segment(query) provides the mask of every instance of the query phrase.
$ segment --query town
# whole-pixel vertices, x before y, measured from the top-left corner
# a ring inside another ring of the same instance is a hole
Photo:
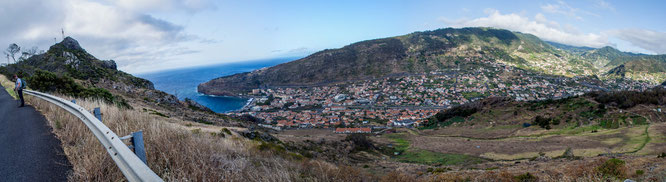
[[[539,74],[485,59],[473,60],[466,59],[467,64],[462,64],[453,69],[432,71],[426,74],[389,77],[373,80],[366,80],[319,87],[254,89],[251,94],[255,97],[242,109],[231,115],[250,115],[265,121],[260,126],[279,130],[293,128],[326,128],[369,127],[373,129],[391,127],[415,127],[443,109],[489,97],[510,97],[519,101],[528,101],[563,98],[580,95],[594,90],[633,90],[640,91],[650,88],[652,84],[624,79],[609,79],[602,81],[593,77],[565,77]]]

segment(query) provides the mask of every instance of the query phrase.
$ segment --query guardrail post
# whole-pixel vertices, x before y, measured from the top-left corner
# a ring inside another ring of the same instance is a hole
[[[134,132],[130,135],[124,136],[125,137],[120,137],[121,140],[124,140],[129,139],[131,143],[128,147],[128,148],[132,149],[135,154],[140,160],[146,164],[147,164],[146,158],[146,154],[144,146],[143,136],[142,131],[136,131],[138,132]]]
[[[94,112],[93,112],[95,117],[99,120],[102,121],[101,113],[100,108],[101,107],[96,107],[95,109],[94,107]]]
[[[146,165],[147,163],[146,158],[146,154],[144,146],[143,137],[142,131],[140,131],[132,133],[132,143],[134,147],[134,151],[138,158],[142,160]]]

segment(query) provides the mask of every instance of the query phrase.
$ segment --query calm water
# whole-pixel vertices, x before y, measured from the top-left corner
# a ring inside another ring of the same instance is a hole
[[[136,76],[147,79],[153,82],[156,89],[172,94],[183,100],[186,98],[192,99],[203,105],[208,107],[214,111],[220,113],[240,109],[246,104],[247,99],[233,97],[211,96],[204,95],[197,92],[197,88],[198,84],[205,82],[218,77],[235,74],[236,73],[247,72],[265,67],[273,66],[282,63],[298,59],[299,58],[277,58],[273,59],[250,61],[239,63],[230,63],[200,67],[187,68],[163,71],[159,72],[142,74]]]

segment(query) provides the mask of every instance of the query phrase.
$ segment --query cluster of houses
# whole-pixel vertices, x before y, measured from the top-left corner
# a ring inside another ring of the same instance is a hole
[[[651,86],[647,83],[623,80],[614,80],[595,85],[588,82],[587,78],[581,77],[570,78],[566,77],[549,76],[514,68],[494,61],[482,60],[483,65],[479,65],[473,69],[460,69],[440,70],[421,75],[412,75],[374,80],[368,80],[330,86],[293,88],[254,89],[251,93],[259,97],[252,101],[247,109],[233,114],[243,115],[248,114],[264,120],[266,125],[282,128],[325,128],[355,126],[384,126],[407,127],[416,126],[443,109],[456,105],[470,102],[487,97],[499,96],[506,97],[511,97],[517,100],[535,100],[554,99],[578,95],[597,89],[617,89],[644,90]]]

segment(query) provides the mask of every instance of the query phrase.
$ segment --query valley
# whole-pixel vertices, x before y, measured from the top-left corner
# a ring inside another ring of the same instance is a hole
[[[570,181],[630,178],[651,181],[666,175],[666,166],[663,159],[666,149],[666,88],[653,79],[660,79],[660,68],[648,69],[653,72],[641,78],[630,76],[646,69],[627,60],[619,66],[611,66],[612,61],[597,61],[591,66],[577,63],[572,59],[611,50],[606,48],[572,52],[533,39],[530,35],[502,30],[479,28],[447,29],[396,37],[392,40],[371,40],[344,49],[373,49],[384,46],[379,53],[365,52],[360,55],[353,53],[355,66],[346,65],[344,56],[354,51],[344,50],[336,56],[328,50],[294,61],[249,72],[217,78],[198,86],[200,92],[249,98],[251,102],[240,110],[226,113],[217,113],[191,99],[180,100],[175,96],[154,88],[153,83],[118,70],[113,60],[99,60],[85,51],[74,39],[69,37],[46,52],[0,68],[2,75],[20,74],[26,78],[29,88],[58,95],[68,99],[76,99],[87,108],[101,106],[106,118],[114,121],[112,127],[121,132],[144,130],[150,144],[149,160],[158,175],[170,178],[187,179],[194,177],[203,181],[224,178],[231,179],[317,181],[336,179],[351,181],[479,181],[492,178],[513,181],[519,178],[536,179],[547,181]],[[97,180],[102,176],[121,177],[119,170],[108,173],[98,172],[115,168],[110,165],[94,165],[79,153],[97,157],[94,161],[110,160],[103,152],[85,151],[82,142],[73,137],[84,133],[75,117],[53,108],[43,101],[30,97],[27,101],[45,114],[59,139],[63,141],[67,157],[74,163],[74,180]],[[599,169],[622,163],[621,174],[610,173]],[[302,75],[298,70],[304,64],[318,70],[309,75]],[[442,45],[425,37],[448,36]],[[7,90],[13,84],[4,77],[0,77]],[[411,47],[397,46],[400,41],[413,42]],[[625,56],[642,57],[639,61],[647,59],[644,55],[627,54]],[[336,61],[340,67],[331,69],[328,64]],[[177,173],[168,172],[171,167],[181,168]],[[202,166],[209,170],[205,172],[198,170]],[[186,150],[176,146],[192,146]],[[394,55],[396,50],[407,52]],[[660,66],[656,63],[642,66]],[[87,173],[88,168],[98,171]],[[539,56],[529,56],[536,51]]]
[[[2,59],[0,71],[0,151],[0,181],[65,181],[270,182],[666,182],[666,23],[666,1],[570,0],[514,1],[479,0],[469,1],[398,0],[380,1],[319,1],[110,0],[0,1]]]
[[[434,71],[428,73],[388,77],[380,79],[352,82],[328,86],[306,87],[283,87],[268,89],[254,89],[248,96],[255,98],[245,108],[231,114],[239,116],[248,114],[263,120],[265,124],[271,124],[273,128],[298,128],[354,126],[360,127],[411,126],[417,126],[431,117],[440,110],[490,97],[507,97],[520,101],[538,101],[571,97],[594,91],[626,90],[642,91],[655,86],[650,83],[625,79],[616,79],[603,81],[590,77],[568,77],[542,74],[509,66],[491,61],[493,57],[475,57],[466,59],[454,68]]]

